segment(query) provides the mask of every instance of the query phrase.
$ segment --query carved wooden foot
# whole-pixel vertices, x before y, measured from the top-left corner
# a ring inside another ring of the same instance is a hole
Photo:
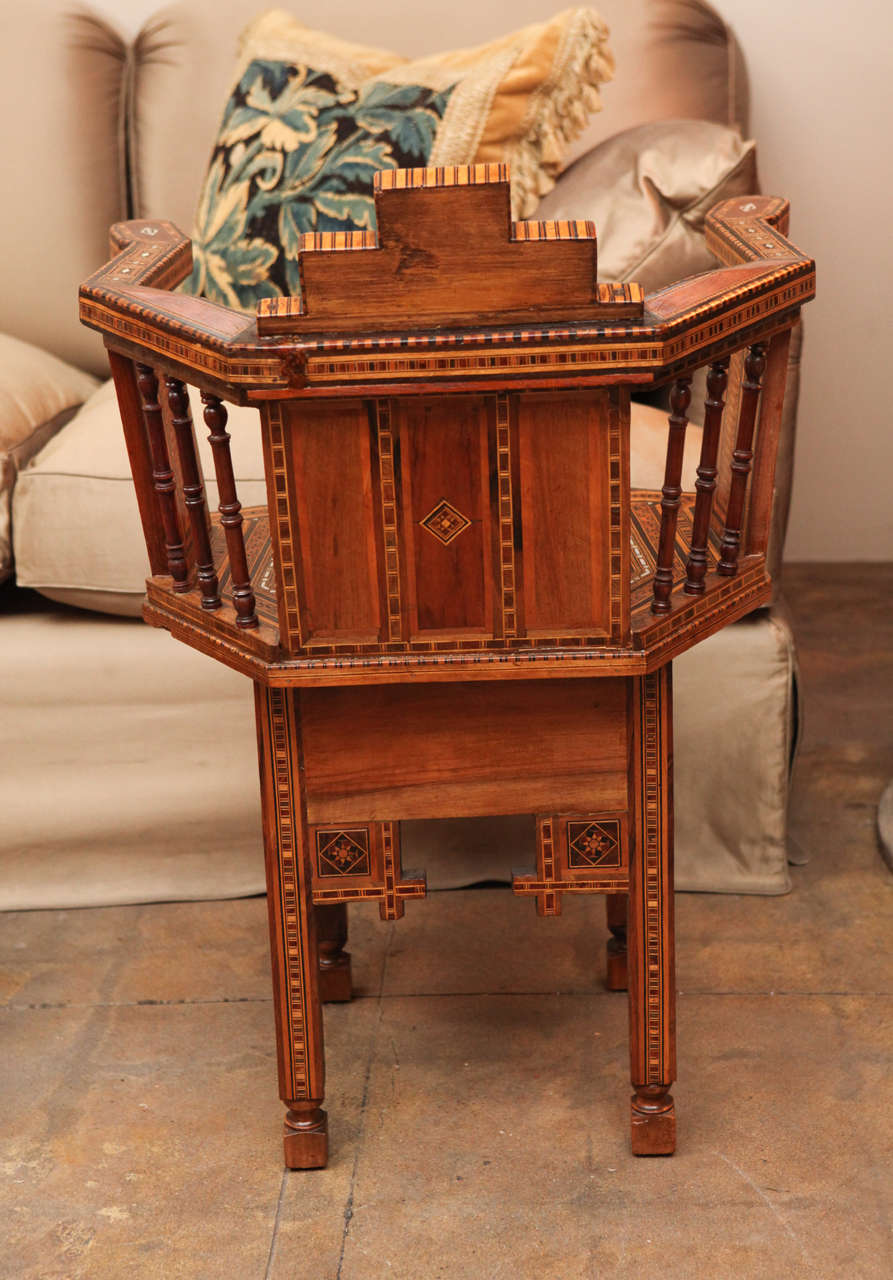
[[[669,1086],[649,1085],[637,1087],[631,1099],[631,1142],[633,1154],[637,1156],[649,1156],[670,1155],[674,1153],[676,1144],[676,1122],[674,1101],[669,1091]]]
[[[343,949],[347,939],[347,904],[342,904],[315,906],[319,944],[319,993],[322,1002],[347,1002],[352,999],[351,956]]]
[[[350,1002],[352,998],[351,956],[342,951],[329,958],[323,953],[322,944],[320,948],[319,988],[321,1002],[326,1003]]]
[[[284,1154],[286,1167],[290,1169],[312,1169],[325,1167],[328,1156],[328,1139],[327,1114],[314,1101],[290,1101],[290,1108],[286,1113],[284,1129]]]
[[[607,955],[605,985],[609,991],[625,991],[628,986],[627,939],[628,894],[608,894],[605,899],[607,922],[611,935],[607,945]]]

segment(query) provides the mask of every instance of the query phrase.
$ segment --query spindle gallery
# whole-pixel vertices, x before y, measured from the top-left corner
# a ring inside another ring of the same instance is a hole
[[[788,204],[757,195],[715,207],[706,234],[720,267],[645,297],[638,285],[597,282],[595,229],[589,222],[511,222],[505,166],[382,172],[376,179],[377,232],[316,233],[303,239],[300,298],[263,300],[256,319],[170,291],[190,270],[190,242],[168,222],[130,222],[113,228],[114,259],[81,288],[81,319],[103,333],[110,355],[151,569],[144,618],[255,682],[278,1056],[288,1167],[314,1168],[327,1163],[322,1001],[351,998],[346,906],[374,901],[387,921],[425,894],[425,879],[401,868],[400,820],[532,812],[535,842],[512,887],[544,916],[559,916],[564,894],[604,893],[609,918],[608,987],[629,990],[633,1153],[670,1154],[675,1148],[675,1068],[671,659],[770,599],[766,552],[791,327],[814,290],[814,264],[787,239]],[[629,488],[629,394],[668,387],[666,468],[662,493]],[[257,406],[264,447],[267,506],[242,510],[235,490],[224,401]],[[208,514],[185,383],[200,388],[216,471],[221,509]],[[694,495],[682,491],[683,450],[696,370],[707,367],[701,455]]]

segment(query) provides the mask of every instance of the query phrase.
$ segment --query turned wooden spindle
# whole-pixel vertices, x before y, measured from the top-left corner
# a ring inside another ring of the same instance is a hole
[[[717,477],[717,459],[728,374],[729,357],[710,364],[707,377],[707,393],[701,453],[697,470],[696,487],[697,494],[694,512],[690,551],[686,568],[685,594],[700,595],[705,591],[704,579],[707,569],[707,543]]]
[[[610,893],[605,895],[607,925],[611,935],[607,943],[607,960],[605,984],[607,989],[613,991],[627,990],[628,984],[628,893]]]
[[[653,597],[651,611],[656,614],[670,613],[670,599],[673,582],[673,564],[678,513],[682,492],[681,481],[686,428],[688,421],[687,412],[691,398],[691,377],[683,374],[674,383],[670,396],[669,432],[661,507],[661,523],[656,568],[653,583]]]
[[[161,408],[158,399],[158,379],[153,369],[148,365],[136,363],[137,380],[150,451],[154,491],[157,495],[164,533],[167,566],[176,592],[187,592],[190,588],[184,543],[176,503],[176,489],[167,446]]]
[[[745,362],[736,443],[731,462],[731,480],[724,531],[722,537],[717,572],[724,576],[734,576],[737,572],[745,499],[753,455],[753,438],[762,378],[766,364],[766,343],[757,343],[750,347]]]
[[[184,500],[191,527],[196,558],[196,572],[201,595],[202,609],[215,610],[221,606],[218,579],[214,566],[209,535],[208,516],[202,479],[196,448],[187,389],[183,382],[169,376],[165,378],[171,415],[171,420],[181,467]]]
[[[242,524],[241,505],[238,501],[230,450],[230,436],[226,429],[228,418],[227,410],[219,398],[209,393],[202,392],[203,416],[209,431],[209,440],[213,454],[219,493],[219,510],[226,540],[232,583],[232,596],[238,626],[245,628],[258,626],[255,597],[251,587]]]
[[[348,934],[347,903],[317,904],[315,910],[317,921],[319,956],[319,981],[320,999],[324,1002],[346,1002],[352,999],[351,957],[344,949]]]

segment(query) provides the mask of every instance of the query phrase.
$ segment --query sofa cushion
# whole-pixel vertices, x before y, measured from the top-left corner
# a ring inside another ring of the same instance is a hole
[[[219,124],[221,106],[229,90],[238,34],[257,10],[256,0],[192,0],[160,9],[146,21],[135,45],[134,99],[130,122],[135,216],[170,218],[186,231],[191,227],[205,170]],[[699,118],[747,129],[747,83],[739,49],[729,28],[705,0],[598,0],[597,8],[606,21],[617,66],[617,77],[603,90],[603,110],[591,118],[584,134],[570,147],[569,159],[616,133],[647,121],[671,118]],[[555,0],[500,0],[485,5],[476,0],[453,0],[448,4],[406,6],[405,0],[343,0],[324,9],[325,25],[335,36],[393,49],[403,57],[418,58],[436,49],[471,46],[495,38],[511,28],[549,18],[562,6]],[[310,7],[289,2],[283,5],[306,20]]]
[[[14,520],[17,581],[51,598],[96,611],[131,616],[140,616],[148,564],[113,384],[104,384],[20,476],[15,495]],[[228,405],[232,455],[240,499],[244,506],[267,505],[257,409]],[[632,405],[631,472],[634,487],[656,490],[662,484],[667,430],[667,416],[660,410],[637,404]],[[693,489],[701,432],[694,426],[688,432],[683,483],[687,490]],[[210,449],[202,431],[196,431],[210,505],[216,508],[217,492]],[[190,389],[193,420],[201,425],[201,404],[196,390]]]
[[[398,55],[354,44],[311,30],[280,10],[261,15],[242,35],[239,61],[199,204],[194,234],[194,269],[185,289],[229,306],[252,309],[262,297],[295,296],[300,290],[298,255],[303,233],[374,228],[373,177],[377,170],[506,160],[511,164],[513,201],[520,217],[533,213],[541,193],[549,188],[571,137],[579,133],[587,113],[598,105],[597,87],[612,72],[604,25],[590,9],[575,9],[479,48],[408,62]]]
[[[113,384],[108,381],[96,391],[66,427],[46,446],[19,478],[14,500],[14,543],[17,556],[16,574],[19,585],[33,587],[53,598],[99,611],[139,617],[148,567],[145,547]],[[251,408],[231,408],[232,456],[244,505],[266,503],[258,412]],[[210,503],[216,507],[217,491],[210,448],[202,430],[196,431]],[[200,425],[202,408],[197,392],[191,389],[193,418]]]
[[[0,665],[10,673],[0,740],[6,786],[0,854],[0,910],[85,907],[119,903],[230,897],[265,892],[251,695],[246,678],[156,630],[131,621],[50,608],[6,618],[0,632]],[[787,781],[795,707],[792,634],[778,612],[761,611],[703,642],[674,661],[675,866],[678,889],[778,895],[790,888],[785,849]],[[429,889],[510,877],[512,868],[532,861],[531,820],[508,818],[406,822],[401,828],[405,864],[426,869]]]
[[[5,334],[0,334],[0,583],[12,572],[12,545],[10,523],[12,497],[17,474],[74,413],[78,405],[87,399],[98,385],[96,379],[38,348]]]
[[[93,372],[108,374],[101,338],[78,323],[77,285],[107,259],[108,225],[126,215],[124,148],[124,86],[129,67],[125,42],[103,19],[75,9],[69,0],[29,0],[28,4],[3,6],[3,38],[0,42],[0,82],[4,91],[3,171],[5,196],[0,203],[0,242],[4,246],[3,286],[0,290],[0,328]]]
[[[636,280],[648,291],[662,287],[670,281],[715,268],[717,263],[706,247],[703,231],[706,212],[718,201],[757,191],[755,143],[742,140],[736,130],[704,121],[663,121],[636,127],[599,144],[568,169],[540,205],[538,216],[550,218],[588,218],[595,221],[598,237],[598,269],[601,280]]]

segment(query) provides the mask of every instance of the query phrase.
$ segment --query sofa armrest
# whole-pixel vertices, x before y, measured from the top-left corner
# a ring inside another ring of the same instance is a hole
[[[12,495],[18,473],[72,416],[78,407],[98,386],[97,379],[41,349],[7,334],[0,334],[0,583],[12,573],[12,558],[10,528]]]

